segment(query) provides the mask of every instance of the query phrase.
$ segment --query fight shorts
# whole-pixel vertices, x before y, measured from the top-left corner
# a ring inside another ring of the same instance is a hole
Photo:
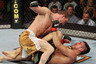
[[[21,52],[22,58],[25,58],[31,55],[37,51],[40,50],[41,47],[40,46],[38,40],[41,40],[35,36],[35,34],[30,30],[28,29],[22,33],[19,38],[19,40],[21,48]]]

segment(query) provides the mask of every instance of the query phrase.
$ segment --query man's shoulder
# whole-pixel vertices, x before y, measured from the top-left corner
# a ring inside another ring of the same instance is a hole
[[[73,15],[69,18],[68,23],[76,23],[80,20],[79,19],[77,16]]]
[[[74,17],[78,19],[80,19],[75,15],[71,15]]]
[[[78,20],[84,22],[84,20],[82,19],[80,20]]]
[[[82,19],[77,22],[79,24],[80,23],[84,23],[84,20]]]

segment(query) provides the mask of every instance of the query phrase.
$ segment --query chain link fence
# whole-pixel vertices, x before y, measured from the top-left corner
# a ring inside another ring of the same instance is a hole
[[[96,39],[96,33],[95,35],[96,31],[96,27],[92,27],[88,26],[87,27],[82,25],[82,26],[71,24],[66,24],[66,25],[62,27],[62,31],[60,27],[59,30],[60,30],[65,34],[78,37],[82,37],[92,39]],[[0,28],[2,29],[3,27],[3,29],[7,28],[11,28],[12,18],[12,9],[11,7],[12,5],[11,6],[12,2],[11,1],[13,0],[0,0]],[[30,11],[29,5],[30,7],[30,2],[35,1],[33,0],[21,0],[22,2],[22,11],[23,15],[22,13],[23,20],[22,18],[23,21],[22,28],[27,28],[29,26],[31,26],[29,25],[33,22],[34,18],[38,15],[35,13],[31,10]],[[48,7],[48,5],[51,1],[52,0],[47,0],[47,3],[46,0],[38,0],[38,2],[40,6],[44,6]],[[61,3],[63,8],[63,5],[68,1],[66,0],[59,0]],[[81,12],[78,10],[80,9],[76,10],[77,12]],[[79,0],[74,0],[77,1]]]
[[[10,28],[11,18],[11,11],[10,2],[11,4],[10,0],[5,0],[7,1],[3,0],[0,0],[0,28]]]

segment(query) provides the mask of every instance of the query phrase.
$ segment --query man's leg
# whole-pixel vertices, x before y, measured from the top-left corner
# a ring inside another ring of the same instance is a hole
[[[21,48],[19,48],[14,51],[7,51],[1,52],[7,57],[1,56],[0,57],[0,61],[6,61],[6,60],[11,61],[15,61],[28,60],[32,60],[33,58],[33,56],[32,55],[27,57],[28,58],[22,58],[21,54],[20,51],[21,53]]]
[[[49,57],[53,53],[53,50],[54,48],[47,41],[51,39],[53,39],[53,36],[52,35],[53,33],[51,33],[44,37],[43,39],[45,39],[44,41],[42,40],[39,41],[39,43],[41,48],[41,51],[42,51],[42,49],[45,49],[44,53],[42,55],[40,59],[40,62],[39,62],[40,64],[42,63],[42,64],[45,63],[48,60]],[[58,34],[57,37],[59,37],[58,40],[61,40],[63,35],[61,31],[56,31],[57,34]],[[47,39],[49,39],[47,40]],[[46,41],[45,41],[46,40]]]
[[[43,51],[43,53],[40,58],[39,64],[46,64],[47,61],[50,56],[54,51],[54,48],[46,41],[41,39],[40,41],[39,39],[39,44],[41,48],[39,51]]]
[[[16,61],[27,60],[31,60],[32,58],[32,56],[30,56],[26,58],[21,58],[21,55],[19,55],[15,58],[14,59],[6,56],[7,57],[1,56],[0,57],[0,62],[5,61]]]
[[[20,53],[21,48],[18,48],[14,51],[3,51],[2,54],[4,54],[6,57],[13,58],[13,59],[17,57]]]
[[[16,55],[18,58],[19,54],[17,56],[17,53],[20,53],[20,49],[22,48],[19,48],[14,51],[4,51],[3,53],[6,57],[7,58],[11,58],[12,59],[16,58]],[[53,33],[50,33],[41,39],[48,41],[52,39],[53,39]],[[60,31],[57,31],[58,36],[59,40],[61,40],[63,35],[64,34]],[[44,49],[43,52],[45,51]]]
[[[3,51],[2,54],[3,54],[7,57],[13,59],[17,57],[19,55],[21,48],[17,48],[16,50],[12,51]],[[48,41],[52,39],[52,33],[51,33],[47,35],[43,38],[41,39]],[[44,49],[44,51],[45,51],[45,50]]]

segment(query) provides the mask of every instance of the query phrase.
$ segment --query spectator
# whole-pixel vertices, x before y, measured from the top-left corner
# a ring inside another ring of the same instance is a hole
[[[54,5],[51,7],[51,11],[54,13],[58,13],[58,9],[56,5]]]
[[[83,17],[80,21],[79,20],[77,24],[86,25],[91,26],[95,26],[95,22],[92,20],[91,20],[88,12],[84,12],[86,13],[83,13]]]
[[[83,8],[87,5],[86,4],[85,0],[80,0],[80,4],[79,4],[82,10],[83,9],[85,9]]]
[[[73,0],[68,0],[67,4],[66,2],[64,6],[63,5],[63,10],[67,10],[65,9],[71,4],[73,6],[74,10],[77,5],[77,3]]]
[[[66,10],[69,17],[69,19],[67,23],[77,23],[79,20],[79,18],[74,15],[74,9],[72,5],[70,5],[66,8],[68,9]]]
[[[75,14],[78,18],[82,19],[83,14],[83,10],[86,5],[86,4],[85,0],[80,0],[80,4],[79,2],[78,4],[75,8],[76,14]]]
[[[61,3],[57,0],[53,0],[49,3],[48,7],[50,10],[52,6],[55,5],[59,8],[57,9],[60,10],[62,9]]]
[[[88,0],[86,8],[85,6],[83,12],[89,12],[90,17],[93,21],[95,19],[95,15],[96,11],[93,3],[93,0]]]

